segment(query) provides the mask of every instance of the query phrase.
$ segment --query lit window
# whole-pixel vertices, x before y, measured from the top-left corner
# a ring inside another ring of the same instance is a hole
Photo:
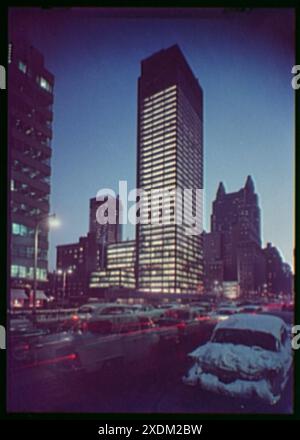
[[[41,77],[39,78],[38,76],[37,80],[41,88],[42,88],[48,91],[48,92],[52,92],[52,86],[50,84],[45,78]]]
[[[19,61],[18,66],[19,70],[22,71],[25,75],[27,71],[27,67],[25,63],[21,61]]]

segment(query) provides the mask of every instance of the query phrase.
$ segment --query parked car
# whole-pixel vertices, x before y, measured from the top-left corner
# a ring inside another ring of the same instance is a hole
[[[130,306],[135,313],[142,314],[149,317],[150,318],[155,322],[158,319],[163,316],[164,312],[164,311],[151,305],[147,304],[134,304]]]
[[[239,313],[239,308],[235,306],[222,306],[224,307],[219,307],[213,312],[212,312],[211,316],[218,321],[226,320],[227,319],[232,315]]]
[[[287,382],[292,363],[291,343],[287,327],[283,320],[275,316],[263,315],[238,314],[230,317],[225,321],[218,323],[209,342],[199,347],[189,354],[194,363],[182,381],[187,385],[199,385],[204,389],[214,392],[234,397],[239,397],[243,399],[255,397],[272,405],[278,402]]]
[[[201,332],[201,328],[200,323],[206,321],[210,321],[210,316],[206,313],[204,309],[197,307],[181,307],[177,308],[175,307],[165,311],[164,316],[157,321],[157,324],[161,327],[172,327],[177,330],[180,339],[185,339],[185,338],[196,334]]]
[[[134,313],[134,312],[131,306],[125,304],[107,303],[100,303],[93,302],[82,305],[70,318],[63,322],[62,329],[67,330],[78,326],[78,323],[88,322],[92,317],[108,315],[120,315],[125,313],[128,314]]]
[[[63,332],[58,335],[52,335],[37,342],[31,349],[34,353],[34,365],[49,365],[58,373],[83,372],[92,372],[100,370],[109,370],[114,365],[117,369],[127,365],[148,362],[149,357],[156,353],[160,342],[167,333],[155,325],[149,317],[131,313],[127,314],[94,316],[86,322],[83,330],[79,325],[76,331]]]
[[[263,311],[263,307],[259,305],[253,304],[248,304],[250,305],[246,305],[239,308],[239,313],[259,313]]]

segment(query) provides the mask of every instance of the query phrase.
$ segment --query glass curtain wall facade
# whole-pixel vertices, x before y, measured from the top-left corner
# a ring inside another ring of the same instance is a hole
[[[202,89],[187,63],[179,47],[176,45],[161,51],[142,61],[142,70],[138,85],[138,149],[137,186],[147,192],[156,190],[171,191],[176,189],[203,189]],[[168,293],[195,293],[203,281],[201,234],[187,234],[185,221],[178,225],[177,216],[184,203],[190,206],[191,212],[198,217],[198,224],[202,224],[202,208],[196,212],[195,197],[185,194],[181,205],[176,197],[171,197],[169,209],[165,209],[161,200],[152,194],[145,203],[140,204],[143,213],[146,205],[148,224],[139,223],[136,230],[137,248],[137,256],[136,273],[138,290],[147,292]]]

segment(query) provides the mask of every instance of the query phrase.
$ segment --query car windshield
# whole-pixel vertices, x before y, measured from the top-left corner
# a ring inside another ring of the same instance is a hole
[[[243,345],[251,347],[256,346],[266,350],[273,351],[277,351],[277,342],[275,337],[271,334],[259,331],[248,330],[234,329],[218,329],[212,338],[212,342],[223,343],[229,343],[237,345]]]

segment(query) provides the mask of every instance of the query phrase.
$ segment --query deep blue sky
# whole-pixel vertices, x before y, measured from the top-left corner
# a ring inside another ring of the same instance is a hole
[[[182,11],[179,16],[157,18],[150,14],[141,17],[131,13],[131,17],[104,16],[104,10],[86,9],[37,10],[25,8],[17,10],[23,28],[33,45],[44,54],[47,68],[55,75],[51,210],[56,212],[62,222],[61,228],[50,234],[50,269],[54,266],[56,245],[75,241],[88,230],[88,214],[89,198],[95,196],[98,189],[105,187],[117,189],[118,181],[125,178],[130,189],[136,186],[137,79],[140,72],[140,61],[154,52],[174,44],[179,44],[204,91],[204,161],[205,183],[205,223],[208,230],[211,207],[220,179],[224,182],[227,191],[234,191],[242,187],[248,174],[253,175],[262,211],[262,231],[263,243],[270,241],[278,247],[287,261],[292,264],[294,232],[293,192],[294,180],[294,92],[291,86],[291,69],[294,62],[294,22],[292,10],[255,10],[248,13],[223,13],[219,10],[194,11],[191,18]],[[126,226],[122,238],[133,237],[134,227]],[[12,22],[16,26],[17,21],[15,17]]]

